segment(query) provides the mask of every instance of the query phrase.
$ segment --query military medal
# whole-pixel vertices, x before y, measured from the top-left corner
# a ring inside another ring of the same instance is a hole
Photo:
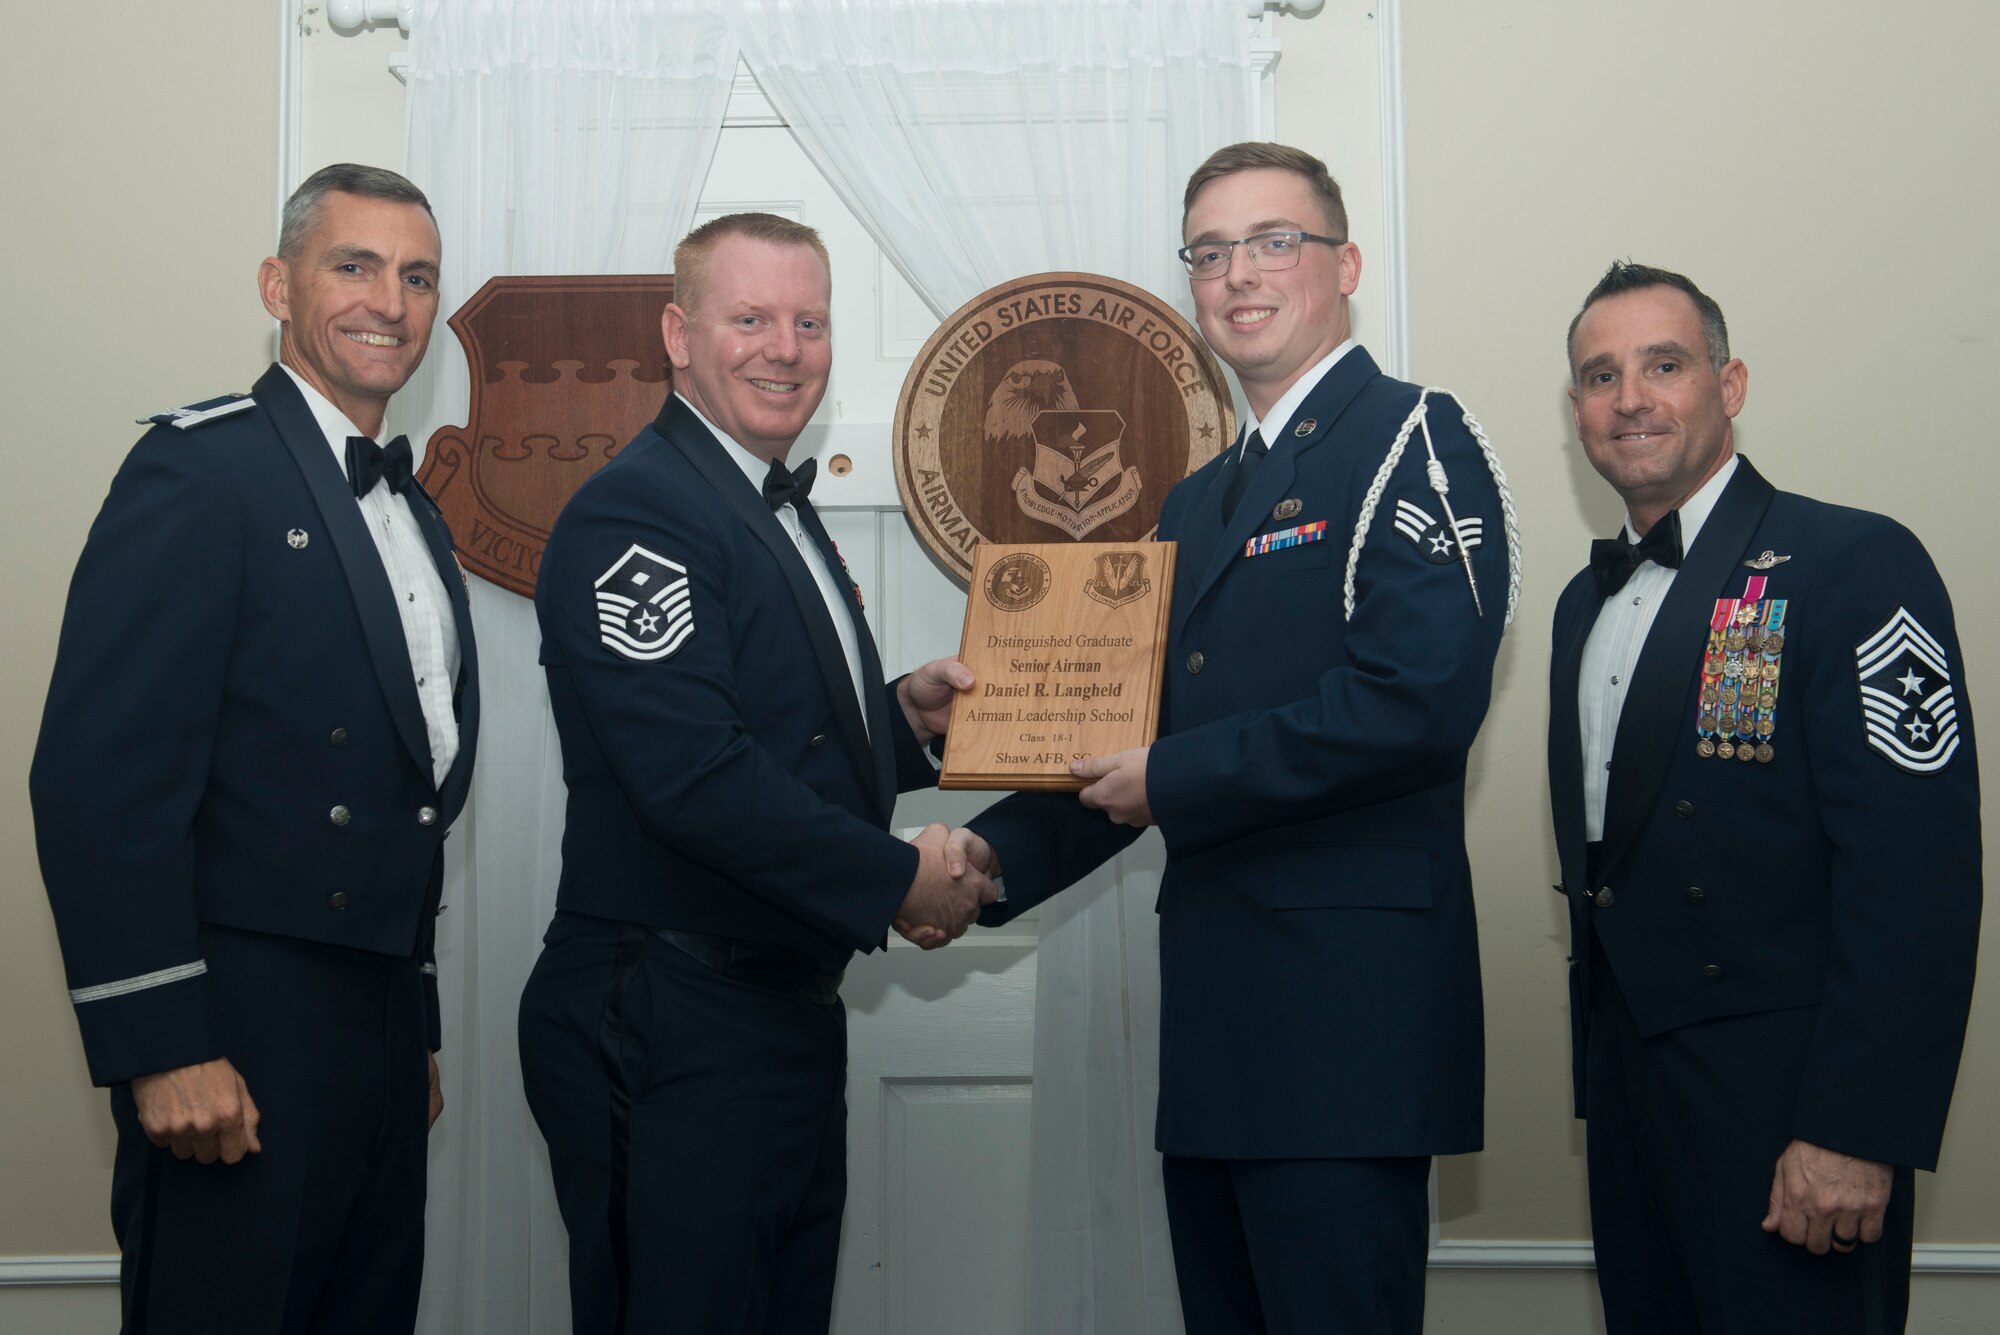
[[[1719,732],[1726,736],[1728,730],[1722,725],[1737,694],[1737,687],[1723,675],[1727,666],[1726,647],[1735,606],[1731,600],[1717,600],[1711,620],[1710,634],[1703,653],[1701,670],[1700,707],[1698,711],[1696,752],[1699,757],[1708,758],[1719,754],[1716,737]]]
[[[1783,629],[1787,599],[1765,599],[1766,576],[1750,576],[1741,597],[1717,599],[1711,618],[1710,633],[1703,651],[1696,729],[1696,755],[1736,760],[1740,763],[1771,763],[1774,758],[1775,709],[1784,643]]]

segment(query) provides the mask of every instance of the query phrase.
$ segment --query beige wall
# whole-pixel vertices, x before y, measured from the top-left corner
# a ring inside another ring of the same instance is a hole
[[[1576,0],[1410,0],[1404,7],[1412,306],[1417,371],[1461,393],[1493,434],[1513,478],[1527,541],[1528,583],[1475,767],[1472,837],[1481,896],[1489,1007],[1488,1152],[1444,1165],[1441,1195],[1447,1239],[1584,1237],[1580,1140],[1567,1112],[1561,921],[1542,785],[1546,629],[1555,593],[1618,508],[1578,459],[1565,410],[1561,333],[1582,294],[1613,255],[1685,269],[1722,301],[1753,382],[1740,440],[1778,484],[1891,512],[1922,534],[1957,593],[1970,694],[1990,710],[2000,688],[2000,616],[1984,583],[1992,482],[1981,387],[1995,339],[2000,197],[1991,167],[2000,100],[1981,58],[2000,44],[2000,10],[1975,0],[1890,11],[1859,2],[1687,0],[1667,8]],[[12,256],[1,282],[12,483],[0,497],[0,568],[9,616],[0,722],[0,924],[0,1029],[9,1077],[0,1083],[0,1255],[104,1252],[110,1134],[101,1095],[88,1089],[35,866],[24,784],[70,567],[138,415],[247,383],[269,354],[251,277],[272,238],[276,148],[276,6],[203,0],[182,6],[118,4],[82,61],[74,18],[58,6],[14,15],[0,69],[14,205],[0,216]],[[1975,1016],[1941,1176],[1921,1184],[1920,1237],[1933,1242],[2000,1242],[2000,1144],[1979,1130],[2000,1116],[2000,1008],[1990,987]],[[1357,7],[1332,0],[1318,19],[1282,21],[1281,135],[1341,163],[1376,151],[1315,116],[1315,87],[1372,73],[1335,48],[1354,36]],[[1911,893],[1922,893],[1921,849],[1911,851]]]
[[[2000,190],[1993,168],[2000,99],[1988,60],[2000,42],[2000,7],[1975,0],[1887,8],[1854,0],[1686,0],[1668,7],[1583,0],[1411,0],[1403,6],[1413,347],[1418,377],[1459,391],[1490,431],[1509,470],[1526,535],[1527,583],[1475,764],[1470,835],[1479,892],[1488,1001],[1489,1071],[1487,1152],[1443,1165],[1440,1194],[1446,1238],[1577,1238],[1587,1234],[1580,1138],[1567,1106],[1564,965],[1567,931],[1557,897],[1543,773],[1548,627],[1556,592],[1583,561],[1589,537],[1615,532],[1620,506],[1579,457],[1567,413],[1563,332],[1580,299],[1614,256],[1686,271],[1722,303],[1752,380],[1738,443],[1778,485],[1893,514],[1921,534],[1955,594],[1970,696],[1990,715],[2000,704],[2000,615],[1991,588],[1994,423],[1988,406],[2000,287]],[[2000,944],[1987,932],[1984,973],[1939,1176],[1919,1181],[1919,1240],[2000,1243],[2000,1144],[1989,1130],[2000,1117]],[[1279,131],[1339,163],[1338,131],[1311,114],[1316,45],[1339,34],[1315,19],[1285,24]],[[1924,894],[1924,850],[1911,848],[1906,894]],[[1988,741],[1985,779],[2000,779],[2000,745]]]
[[[114,471],[139,431],[132,420],[197,398],[247,388],[270,356],[270,324],[255,296],[255,268],[275,237],[277,6],[213,0],[168,5],[127,2],[94,9],[87,24],[65,5],[11,5],[0,53],[0,96],[9,202],[0,213],[0,300],[8,481],[0,497],[0,584],[8,617],[0,661],[0,980],[0,1203],[0,1255],[111,1251],[107,1185],[112,1137],[103,1094],[89,1087],[36,866],[25,782],[72,566]]]

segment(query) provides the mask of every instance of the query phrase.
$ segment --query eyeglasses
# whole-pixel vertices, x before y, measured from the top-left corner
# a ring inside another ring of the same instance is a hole
[[[1345,241],[1301,231],[1290,230],[1268,232],[1237,240],[1202,241],[1182,248],[1176,253],[1186,266],[1191,277],[1198,280],[1221,277],[1230,267],[1235,247],[1246,246],[1256,269],[1264,271],[1284,270],[1297,266],[1305,242],[1319,242],[1336,246],[1345,245]]]

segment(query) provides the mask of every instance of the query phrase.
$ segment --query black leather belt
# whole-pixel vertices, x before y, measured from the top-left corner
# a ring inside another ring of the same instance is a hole
[[[653,934],[721,975],[770,991],[825,1006],[836,1002],[845,971],[800,952],[781,947],[720,936],[657,927]]]

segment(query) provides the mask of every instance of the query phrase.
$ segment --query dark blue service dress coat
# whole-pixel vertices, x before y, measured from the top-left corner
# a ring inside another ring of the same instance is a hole
[[[1775,490],[1743,459],[1691,547],[1645,642],[1617,728],[1597,877],[1587,878],[1577,694],[1582,649],[1604,601],[1586,569],[1567,585],[1555,610],[1548,746],[1551,799],[1573,940],[1571,1019],[1578,1116],[1583,1115],[1591,942],[1603,950],[1640,1034],[1648,1037],[1722,1017],[1818,1007],[1787,1116],[1789,1136],[1858,1157],[1913,1168],[1935,1167],[1963,1039],[1974,972],[1982,877],[1977,755],[1951,604],[1931,559],[1910,531],[1882,516]],[[1699,754],[1719,702],[1703,703],[1704,671],[1718,599],[1742,599],[1750,579],[1762,578],[1760,625],[1782,601],[1782,650],[1749,657],[1775,667],[1768,762]]]
[[[1159,537],[1178,544],[1159,738],[1149,753],[1148,798],[1169,854],[1159,899],[1162,1007],[1157,1147],[1166,1154],[1218,1160],[1417,1156],[1478,1150],[1482,1137],[1483,1031],[1475,916],[1463,828],[1466,758],[1486,710],[1507,607],[1508,564],[1500,499],[1485,460],[1449,396],[1431,395],[1428,420],[1459,526],[1454,536],[1428,480],[1422,432],[1414,433],[1378,499],[1356,572],[1353,617],[1344,616],[1344,581],[1357,515],[1420,390],[1383,375],[1364,349],[1354,348],[1324,376],[1290,422],[1271,424],[1270,451],[1228,523],[1220,515],[1233,450],[1178,483],[1163,506]],[[981,918],[998,924],[1060,890],[1137,838],[1065,794],[1009,797],[970,822],[999,852],[1008,897]],[[1484,613],[1476,609],[1459,543],[1468,545]]]
[[[446,832],[466,801],[478,727],[477,665],[466,593],[442,516],[414,482],[407,496],[452,603],[462,658],[456,696],[461,750],[439,787],[394,592],[339,463],[293,381],[274,364],[244,401],[184,426],[158,424],[139,440],[114,480],[74,575],[30,782],[41,862],[93,1081],[104,1085],[225,1055],[222,1028],[211,1008],[197,928],[206,924],[422,960],[431,1047],[440,1044],[433,944]]]

